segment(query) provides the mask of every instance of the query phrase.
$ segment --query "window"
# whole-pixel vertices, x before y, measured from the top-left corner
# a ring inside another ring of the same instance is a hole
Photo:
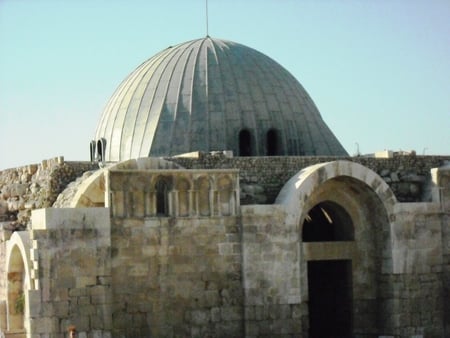
[[[155,185],[156,193],[156,211],[157,215],[168,215],[168,185],[166,181],[162,179],[159,179]]]
[[[239,136],[239,155],[242,156],[252,156],[251,141],[251,132],[246,129],[240,131]]]
[[[267,156],[274,156],[279,155],[278,135],[277,131],[274,129],[270,129],[267,133],[266,138],[266,142]]]

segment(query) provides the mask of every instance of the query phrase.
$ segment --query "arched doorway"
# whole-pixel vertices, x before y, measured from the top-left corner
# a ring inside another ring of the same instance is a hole
[[[350,336],[372,336],[376,333],[383,333],[389,323],[384,321],[385,315],[380,311],[387,307],[380,298],[383,273],[389,273],[392,267],[391,232],[390,215],[394,214],[395,197],[387,184],[376,173],[357,163],[346,161],[335,161],[310,166],[300,171],[288,181],[278,195],[275,203],[285,205],[287,214],[294,216],[300,231],[299,253],[301,296],[301,303],[307,311],[301,313],[302,322],[311,323],[320,330],[319,325],[326,325],[321,319],[328,316],[326,306],[333,307],[333,302],[345,311],[350,307],[351,315],[347,316],[345,330],[350,327]],[[345,300],[333,300],[337,292],[329,292],[328,297],[320,296],[321,292],[313,289],[333,288],[338,290],[337,295]],[[326,280],[343,280],[341,285],[337,282],[329,286],[319,284]],[[333,337],[331,332],[314,332],[315,336]],[[318,310],[311,308],[310,304],[316,296]],[[308,326],[303,326],[304,336],[311,336]],[[339,324],[331,323],[339,329]]]
[[[352,299],[353,295],[352,284],[352,259],[312,259],[307,262],[307,274],[309,297],[308,307],[309,313],[309,335],[314,338],[327,337],[351,337],[353,329],[352,320]],[[343,207],[333,201],[323,201],[311,208],[305,218],[302,229],[302,242],[307,243],[354,241],[354,229],[351,217]],[[332,258],[340,258],[339,255]],[[333,247],[329,245],[329,250]]]
[[[25,267],[23,258],[20,250],[18,246],[15,244],[10,253],[9,265],[7,277],[8,277],[7,293],[8,329],[8,333],[15,333],[19,334],[24,332],[25,293],[26,288],[25,285],[26,280]]]

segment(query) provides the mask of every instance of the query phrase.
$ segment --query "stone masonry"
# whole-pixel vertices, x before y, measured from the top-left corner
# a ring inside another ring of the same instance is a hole
[[[9,227],[11,220],[2,222],[0,249],[0,329],[10,337],[64,337],[70,325],[74,325],[81,337],[309,337],[317,328],[311,303],[316,296],[308,271],[321,262],[348,262],[351,274],[334,276],[330,282],[347,278],[351,288],[352,303],[347,304],[351,312],[351,332],[354,337],[443,337],[449,333],[450,310],[446,301],[449,295],[450,265],[449,253],[450,171],[443,157],[398,157],[391,159],[356,158],[352,161],[336,161],[325,158],[226,158],[215,155],[195,159],[177,158],[172,160],[188,168],[154,169],[142,165],[135,168],[120,166],[103,170],[97,179],[104,183],[92,183],[103,197],[103,208],[41,208],[32,211],[31,220],[21,230]],[[304,229],[315,214],[311,212],[317,206],[330,218],[337,229],[348,228],[344,239],[311,241],[305,237]],[[64,197],[68,202],[76,189],[91,189],[81,183],[97,176],[81,172],[91,170],[90,165],[70,165],[84,170],[74,171],[72,181],[79,176],[77,184],[68,185]],[[419,183],[421,196],[401,195],[392,184],[396,175],[400,183]],[[12,171],[2,172],[2,190],[11,198],[11,189],[18,181],[5,179]],[[33,197],[28,185],[22,198]],[[261,198],[259,203],[251,203],[252,198]],[[330,307],[329,299],[320,299]]]

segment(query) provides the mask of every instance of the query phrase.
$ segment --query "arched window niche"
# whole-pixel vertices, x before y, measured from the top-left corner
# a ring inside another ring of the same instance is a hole
[[[24,261],[19,247],[16,244],[11,251],[10,258],[8,275],[8,330],[12,332],[24,332],[24,321],[25,299],[24,293],[26,289],[25,282],[26,278],[25,273]]]
[[[253,155],[252,142],[252,136],[249,130],[248,129],[244,129],[239,132],[239,156],[251,156]]]
[[[331,201],[325,201],[320,203],[319,203],[310,209],[303,223],[302,238],[303,242],[321,242],[344,241],[354,241],[354,226],[351,218],[347,211],[343,207],[336,203]]]
[[[209,177],[204,176],[200,177],[197,181],[198,199],[198,204],[197,208],[198,208],[199,215],[204,216],[210,216],[211,214],[211,205],[210,196],[211,184],[208,178]]]
[[[179,178],[176,185],[176,189],[178,193],[178,215],[181,216],[189,216],[190,210],[190,191],[191,187],[189,182],[187,179],[183,178]]]
[[[169,200],[168,198],[169,186],[165,179],[163,178],[158,178],[155,185],[156,195],[156,214],[159,216],[167,216],[169,213]]]
[[[277,130],[273,129],[269,129],[266,135],[266,155],[269,156],[275,156],[280,155],[279,143],[279,139]]]

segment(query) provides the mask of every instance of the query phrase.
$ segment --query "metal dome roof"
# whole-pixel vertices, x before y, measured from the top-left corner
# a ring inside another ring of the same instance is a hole
[[[297,80],[286,70],[272,59],[253,49],[237,43],[206,37],[167,48],[143,63],[124,80],[110,99],[101,116],[96,132],[96,140],[105,139],[104,160],[115,161],[148,156],[169,156],[196,151],[211,151],[232,150],[236,156],[252,155],[256,156],[275,155],[347,155],[344,149],[322,119],[318,110],[310,97]]]

